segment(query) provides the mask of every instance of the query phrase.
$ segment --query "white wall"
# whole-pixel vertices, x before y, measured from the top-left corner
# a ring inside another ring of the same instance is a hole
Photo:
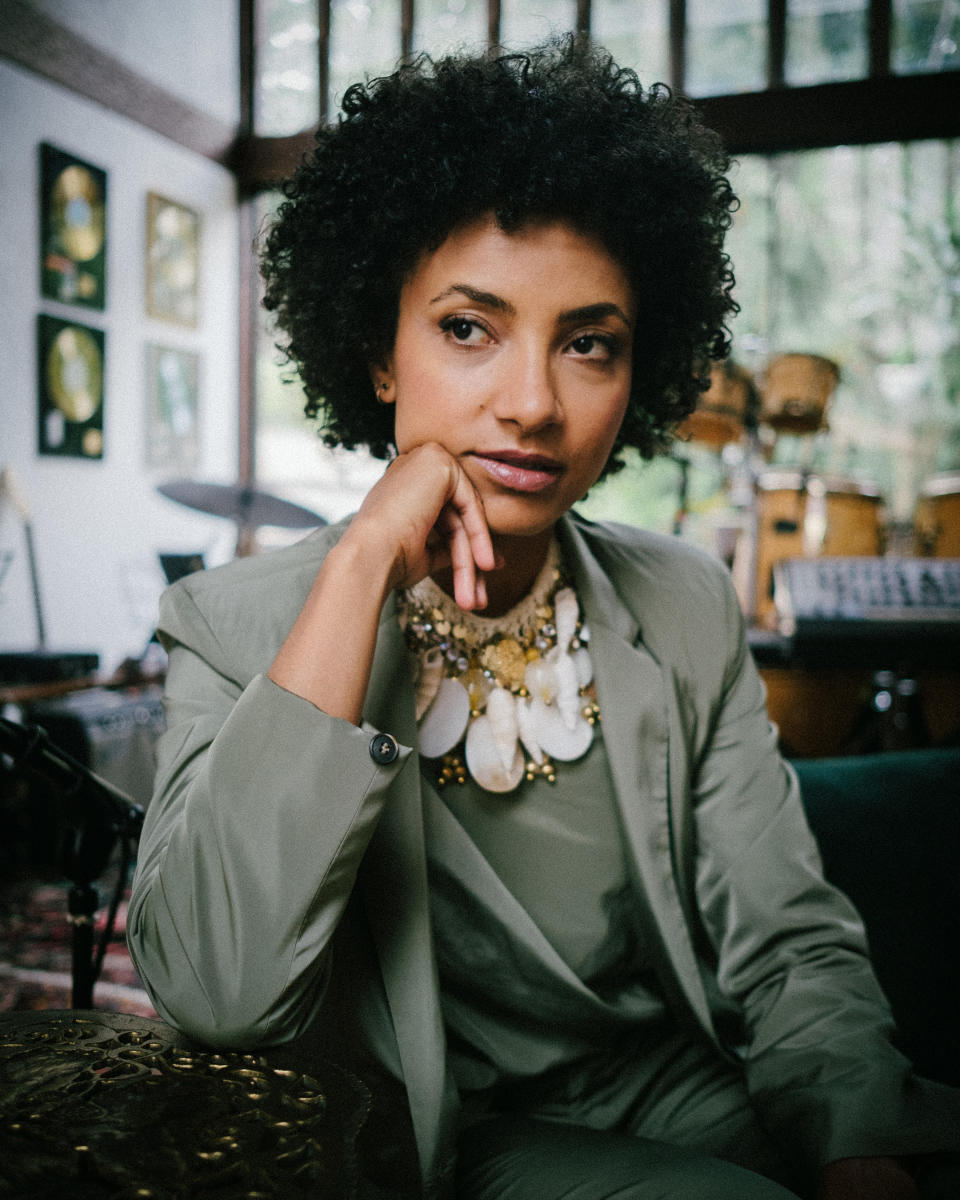
[[[157,551],[204,551],[209,565],[230,556],[235,532],[228,521],[196,514],[159,496],[154,487],[168,475],[145,468],[146,344],[151,341],[200,352],[200,479],[232,481],[236,476],[237,352],[237,226],[234,179],[226,170],[9,62],[0,59],[0,372],[0,468],[13,467],[31,507],[49,649],[95,650],[108,672],[124,657],[142,651],[152,631],[160,579]],[[39,142],[48,141],[107,171],[108,202],[107,306],[104,312],[61,305],[41,298],[39,262]],[[104,454],[102,461],[37,455],[36,316],[40,312],[69,317],[106,331]],[[157,191],[198,211],[201,218],[201,285],[199,326],[194,331],[147,318],[144,303],[144,255],[146,192]],[[32,648],[36,639],[23,530],[11,508],[0,501],[0,561],[11,550],[15,556],[0,587],[0,649]],[[224,30],[224,45],[230,46],[236,30]]]
[[[239,41],[237,31],[238,0],[202,0],[185,4],[182,0],[162,0],[148,4],[140,0],[30,0],[33,7],[152,82],[195,108],[233,125],[237,122],[239,107]]]

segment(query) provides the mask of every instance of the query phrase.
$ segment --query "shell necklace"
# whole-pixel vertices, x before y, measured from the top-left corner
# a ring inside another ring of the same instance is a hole
[[[587,644],[590,634],[581,621],[576,595],[561,573],[558,545],[553,541],[544,566],[528,596],[502,618],[486,618],[462,611],[429,577],[399,595],[398,619],[414,659],[419,753],[428,759],[441,761],[438,783],[465,783],[468,773],[483,790],[499,793],[512,792],[523,779],[556,781],[554,761],[573,761],[583,756],[592,742],[599,711],[592,686],[593,671]]]

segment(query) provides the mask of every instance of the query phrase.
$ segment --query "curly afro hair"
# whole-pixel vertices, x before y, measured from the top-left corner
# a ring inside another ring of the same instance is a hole
[[[722,242],[737,203],[726,177],[729,161],[716,135],[702,126],[693,108],[661,84],[644,91],[632,70],[619,68],[606,53],[570,35],[527,53],[417,60],[390,75],[347,90],[338,123],[317,132],[315,148],[287,183],[261,259],[266,303],[287,339],[283,349],[303,381],[308,416],[321,416],[325,443],[350,448],[365,444],[376,458],[393,454],[393,408],[375,403],[369,366],[383,360],[394,340],[401,284],[423,253],[437,248],[454,229],[493,213],[505,233],[534,221],[559,219],[602,243],[631,279],[638,305],[631,402],[604,474],[621,466],[623,447],[634,446],[647,458],[668,445],[675,427],[695,406],[710,359],[723,359],[730,348],[726,321],[737,307],[732,298],[733,276]]]

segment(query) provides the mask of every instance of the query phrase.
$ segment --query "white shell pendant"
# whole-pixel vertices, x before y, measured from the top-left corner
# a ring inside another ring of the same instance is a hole
[[[553,667],[544,657],[528,662],[525,672],[525,686],[529,694],[539,698],[545,703],[549,703],[554,697],[556,693],[556,679]]]
[[[443,677],[443,666],[444,662],[443,653],[439,648],[434,648],[418,660],[418,675],[415,687],[415,715],[418,722],[434,699]]]
[[[562,653],[566,652],[575,634],[579,611],[576,595],[572,588],[567,587],[559,591],[554,598],[556,638],[556,644]]]
[[[498,753],[505,770],[509,770],[517,750],[518,727],[516,702],[512,693],[499,686],[493,689],[487,697],[486,714]]]
[[[478,785],[485,790],[496,793],[506,793],[514,790],[523,779],[525,765],[518,742],[514,741],[514,753],[509,763],[505,766],[488,716],[480,716],[471,722],[467,736],[465,751],[467,769]]]
[[[575,665],[571,656],[565,653],[560,655],[555,664],[557,683],[557,692],[556,705],[568,729],[574,730],[580,717],[581,701],[579,693],[579,683]]]
[[[584,645],[571,654],[576,670],[578,682],[581,687],[585,687],[589,685],[593,678],[593,672],[592,661],[588,650]]]
[[[420,724],[418,742],[420,753],[427,758],[438,758],[452,750],[462,738],[470,718],[470,703],[468,691],[457,679],[447,678],[441,681],[435,695]]]
[[[544,754],[537,740],[535,725],[531,710],[531,702],[526,700],[518,700],[516,708],[518,729],[521,742],[533,761],[538,765],[542,765],[544,761]]]
[[[530,706],[531,725],[537,742],[544,752],[557,761],[573,761],[583,756],[589,748],[593,739],[594,729],[579,713],[571,729],[556,706],[543,704],[541,700],[534,698]]]

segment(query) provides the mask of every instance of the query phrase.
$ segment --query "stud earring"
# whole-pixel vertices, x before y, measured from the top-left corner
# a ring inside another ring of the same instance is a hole
[[[386,396],[388,384],[385,380],[379,383],[376,389],[376,398],[379,404],[385,404],[388,402]]]

